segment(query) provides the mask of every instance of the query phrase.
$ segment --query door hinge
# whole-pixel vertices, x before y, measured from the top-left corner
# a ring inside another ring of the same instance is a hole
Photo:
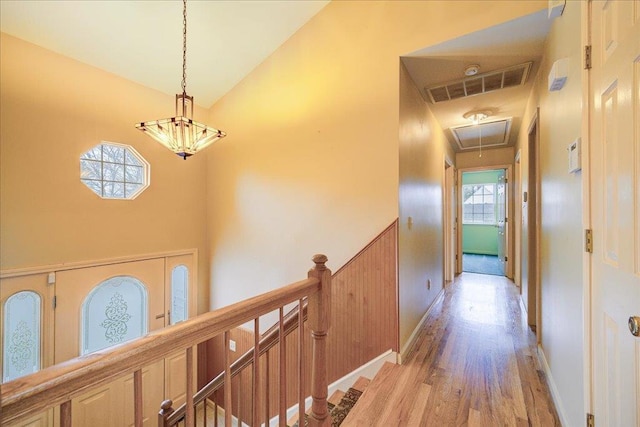
[[[56,309],[57,305],[57,296],[53,296],[52,303],[52,308],[55,309]]]
[[[592,68],[592,62],[591,53],[592,49],[591,45],[585,45],[584,50],[584,69],[588,69],[587,70]]]
[[[587,413],[586,423],[587,427],[595,427],[595,422],[594,415],[589,413]]]
[[[585,252],[592,253],[593,253],[593,241],[592,230],[590,229],[585,229]]]
[[[508,223],[508,219],[509,218],[505,217],[504,222],[507,223]]]
[[[506,262],[508,261],[508,257],[506,255],[504,258],[505,263]]]

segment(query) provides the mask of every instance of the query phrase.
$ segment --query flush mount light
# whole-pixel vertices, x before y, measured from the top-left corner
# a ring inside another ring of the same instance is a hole
[[[478,125],[479,123],[487,118],[492,115],[492,111],[490,110],[474,110],[468,112],[463,115],[463,118],[471,121],[474,125]]]
[[[480,69],[480,66],[476,64],[474,64],[467,67],[466,67],[464,72],[465,76],[472,76],[477,75]]]
[[[184,159],[207,147],[216,141],[226,136],[224,132],[193,120],[193,97],[186,94],[186,57],[187,15],[186,0],[183,0],[183,54],[182,93],[176,95],[176,117],[149,121],[136,124],[136,128],[144,132]]]

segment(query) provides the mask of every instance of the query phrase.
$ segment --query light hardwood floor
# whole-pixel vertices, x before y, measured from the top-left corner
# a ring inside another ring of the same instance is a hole
[[[349,426],[561,426],[550,395],[544,373],[538,363],[535,337],[526,324],[526,316],[522,314],[517,287],[505,277],[463,273],[445,291],[444,298],[434,306],[403,366],[386,364],[371,383],[342,425]]]

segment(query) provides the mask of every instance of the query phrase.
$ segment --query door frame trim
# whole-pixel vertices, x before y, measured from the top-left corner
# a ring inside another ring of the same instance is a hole
[[[0,279],[46,273],[71,270],[92,267],[139,261],[183,255],[193,255],[196,261],[198,258],[198,248],[187,249],[146,254],[138,255],[132,255],[94,260],[54,264],[39,266],[0,270]]]
[[[513,192],[513,164],[494,164],[496,165],[462,168],[456,168],[457,176],[457,196],[457,236],[456,253],[457,257],[456,272],[462,272],[462,237],[463,233],[462,228],[462,174],[465,172],[475,172],[487,170],[492,170],[505,169],[507,181],[507,200],[506,213],[508,219],[506,229],[507,236],[506,241],[506,248],[505,252],[508,259],[505,265],[505,276],[513,281],[514,261],[513,251],[514,221],[514,196],[508,194]]]

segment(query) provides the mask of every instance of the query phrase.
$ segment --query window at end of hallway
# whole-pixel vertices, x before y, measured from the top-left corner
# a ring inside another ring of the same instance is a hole
[[[496,184],[492,183],[486,184],[467,184],[462,186],[463,194],[463,224],[473,224],[496,225]]]

